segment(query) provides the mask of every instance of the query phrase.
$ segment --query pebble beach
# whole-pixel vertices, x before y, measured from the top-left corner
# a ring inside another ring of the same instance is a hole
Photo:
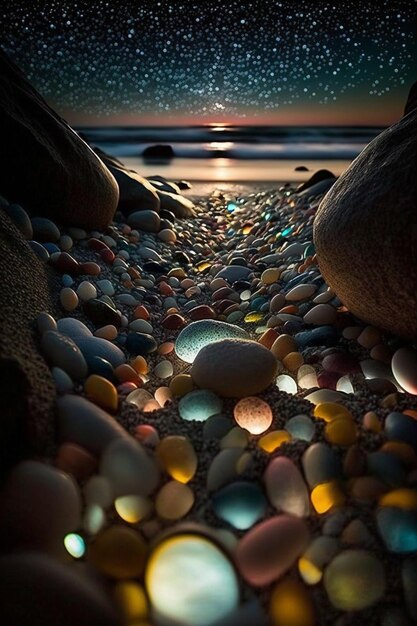
[[[24,607],[53,589],[57,602],[68,596],[87,621],[77,623],[135,626],[287,626],[408,625],[417,621],[417,399],[417,355],[409,343],[356,319],[326,284],[320,272],[313,240],[313,223],[326,186],[323,181],[299,190],[294,183],[259,189],[247,185],[198,195],[191,189],[182,192],[193,206],[193,216],[179,219],[168,210],[118,213],[105,231],[63,227],[46,218],[29,218],[23,207],[1,202],[36,254],[56,275],[53,307],[32,321],[39,352],[48,363],[56,389],[56,422],[47,452],[19,462],[11,471],[2,492],[2,532],[8,534],[10,549],[0,560],[11,589],[20,588],[19,603]],[[42,619],[45,626],[58,624],[53,600]],[[26,578],[31,570],[44,585],[37,592]]]

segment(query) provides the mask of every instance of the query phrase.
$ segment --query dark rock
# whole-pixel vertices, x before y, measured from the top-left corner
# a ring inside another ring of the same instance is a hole
[[[334,179],[336,178],[334,174],[328,170],[324,169],[321,169],[316,172],[306,181],[305,181],[297,188],[297,192],[303,191],[322,181],[330,179]]]
[[[92,299],[85,302],[83,306],[84,311],[88,318],[98,327],[104,326],[109,324],[114,325],[118,329],[121,325],[121,316],[120,312],[114,309],[107,303],[97,299]]]
[[[152,260],[151,260],[144,262],[143,268],[145,271],[154,274],[161,274],[165,273],[169,271],[169,267]]]
[[[178,194],[180,193],[180,189],[175,183],[167,181],[165,178],[159,175],[155,175],[151,176],[148,176],[147,179],[157,189],[173,193]]]
[[[302,165],[300,166],[298,166],[293,169],[296,171],[309,171],[309,168],[305,167],[307,166]]]
[[[404,116],[413,111],[417,108],[417,82],[415,82],[410,89],[404,112]]]
[[[294,338],[299,348],[303,348],[313,346],[330,346],[335,345],[339,338],[339,333],[335,330],[333,326],[327,326],[325,325],[314,329],[297,333]]]
[[[192,188],[192,184],[185,180],[181,180],[176,183],[180,190],[187,190]]]
[[[173,148],[168,144],[157,144],[145,148],[142,154],[144,160],[149,160],[161,162],[165,162],[167,160],[171,160],[175,155]]]
[[[142,230],[142,231],[155,233],[160,230],[160,218],[158,213],[154,211],[148,210],[140,210],[129,214],[127,221],[132,228]]]
[[[297,196],[307,198],[312,196],[321,195],[327,192],[333,185],[337,179],[335,178],[330,178],[318,182],[311,186],[299,192]]]
[[[175,221],[175,214],[167,209],[165,209],[161,208],[160,213],[160,214],[161,219],[164,219],[172,223],[176,222]]]
[[[54,222],[47,218],[39,217],[33,217],[31,221],[33,232],[33,236],[36,241],[43,242],[54,242],[59,240],[60,236],[60,231]]]
[[[97,148],[93,148],[95,152],[105,164],[116,180],[118,185],[120,194],[118,208],[125,215],[135,211],[147,209],[158,212],[160,207],[160,202],[155,189],[151,183],[136,172],[125,167],[121,162]]]
[[[173,213],[176,217],[183,218],[190,217],[194,216],[194,204],[187,198],[181,195],[157,189],[157,193],[160,200],[162,210],[163,208]]]
[[[18,67],[13,64],[4,52],[0,50],[0,129],[3,153],[8,156],[3,160],[0,172],[0,189],[9,200],[23,205],[30,214],[46,216],[62,224],[75,225],[89,229],[105,227],[112,220],[118,201],[118,190],[115,180],[106,167],[82,139],[74,132],[70,126],[51,109],[36,90],[32,87]]]
[[[36,241],[28,241],[28,244],[32,250],[40,260],[46,263],[49,259],[50,257],[49,253],[43,245]]]
[[[115,382],[115,378],[113,370],[113,367],[110,362],[105,359],[95,355],[87,355],[85,358],[88,368],[90,374],[95,374],[103,377],[107,379],[111,382]]]
[[[153,352],[157,349],[157,343],[155,339],[150,335],[145,333],[134,332],[130,332],[127,336],[125,347],[132,354],[145,356]]]
[[[4,204],[1,208],[6,212],[13,222],[15,226],[19,229],[25,239],[29,240],[33,239],[33,230],[31,221],[27,213],[20,205],[16,204]]]
[[[314,224],[314,240],[321,273],[329,285],[352,314],[369,323],[404,337],[417,339],[417,316],[409,313],[417,310],[417,269],[416,258],[417,198],[416,158],[417,144],[417,109],[413,109],[398,122],[384,131],[368,145],[341,176],[322,201],[318,209]]]

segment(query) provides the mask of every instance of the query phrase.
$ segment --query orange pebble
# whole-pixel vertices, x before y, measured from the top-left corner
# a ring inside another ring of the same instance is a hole
[[[79,272],[81,274],[91,275],[95,276],[100,274],[101,270],[101,268],[97,263],[93,262],[86,262],[81,264],[80,263]]]
[[[114,374],[120,382],[131,382],[135,383],[138,387],[142,386],[142,381],[135,369],[131,366],[127,364],[121,364],[114,370]]]
[[[148,320],[150,317],[149,311],[147,309],[144,305],[140,305],[135,308],[133,315],[134,319],[143,319]]]
[[[133,369],[139,374],[146,374],[148,371],[148,365],[146,360],[143,356],[139,355],[133,360],[132,360],[130,364]]]
[[[125,382],[119,385],[118,385],[117,389],[120,394],[126,394],[130,393],[138,388],[138,387],[135,383],[131,382]]]
[[[141,277],[141,275],[139,271],[132,267],[129,267],[127,271],[127,272],[132,279],[140,279]]]
[[[171,353],[174,349],[174,343],[172,342],[163,342],[158,348],[158,353],[161,355],[165,355]],[[147,373],[145,372],[138,372],[141,373]]]
[[[403,411],[403,414],[407,415],[415,419],[417,419],[417,411],[410,409],[408,409]]]
[[[259,339],[258,342],[264,346],[269,349],[271,348],[275,340],[279,335],[279,334],[275,329],[271,328],[270,328],[264,332]]]
[[[290,314],[294,314],[294,315],[298,313],[298,307],[295,305],[287,305],[280,309],[279,313]]]

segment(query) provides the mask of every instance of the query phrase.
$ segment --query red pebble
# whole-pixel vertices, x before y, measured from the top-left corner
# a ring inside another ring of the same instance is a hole
[[[123,383],[128,382],[132,382],[138,387],[142,386],[142,380],[134,369],[130,365],[126,364],[121,364],[113,371],[118,380]]]
[[[95,276],[99,275],[101,271],[101,268],[97,263],[93,262],[86,262],[79,265],[79,273],[82,274],[90,275]]]
[[[87,245],[92,249],[98,251],[109,249],[107,245],[103,242],[96,238],[92,238],[88,240]]]
[[[73,274],[79,274],[79,264],[71,255],[66,252],[61,252],[58,258],[55,260],[54,265],[55,268],[64,273]]]
[[[317,375],[317,379],[319,387],[329,389],[335,390],[338,381],[340,377],[340,375],[336,373],[327,371],[322,371]]]
[[[170,330],[174,330],[182,328],[185,324],[185,320],[182,316],[177,313],[175,313],[168,315],[163,321],[162,319],[161,325],[165,328]]]
[[[158,432],[152,425],[146,424],[141,424],[136,427],[134,433],[134,437],[141,442],[150,445],[157,445],[159,442],[159,436]]]
[[[349,354],[345,353],[334,353],[324,357],[322,364],[323,367],[326,371],[333,372],[342,376],[351,373],[358,372],[360,369],[357,361],[354,357]]]
[[[101,257],[104,261],[108,263],[112,263],[113,262],[115,258],[115,254],[108,248],[98,251]]]
[[[189,313],[191,320],[195,320],[212,319],[216,318],[216,313],[212,308],[207,305],[199,305],[190,310]]]
[[[55,463],[56,467],[69,474],[78,480],[84,480],[91,476],[97,466],[97,461],[95,457],[82,447],[74,443],[66,442],[59,447]]]

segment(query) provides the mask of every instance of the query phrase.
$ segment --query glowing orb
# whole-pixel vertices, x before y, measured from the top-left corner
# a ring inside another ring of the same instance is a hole
[[[239,426],[247,430],[252,434],[257,435],[263,433],[271,426],[273,418],[272,410],[267,402],[255,396],[249,396],[240,400],[234,407],[234,417]]]
[[[65,547],[69,554],[75,558],[79,559],[84,555],[85,551],[85,543],[83,538],[79,534],[75,533],[71,533],[66,535],[64,539],[64,543]]]
[[[190,534],[185,534],[166,539],[151,554],[145,574],[145,583],[151,603],[155,612],[160,618],[187,626],[210,626],[225,617],[237,607],[239,600],[239,589],[235,571],[231,563],[217,546],[204,537]]]

